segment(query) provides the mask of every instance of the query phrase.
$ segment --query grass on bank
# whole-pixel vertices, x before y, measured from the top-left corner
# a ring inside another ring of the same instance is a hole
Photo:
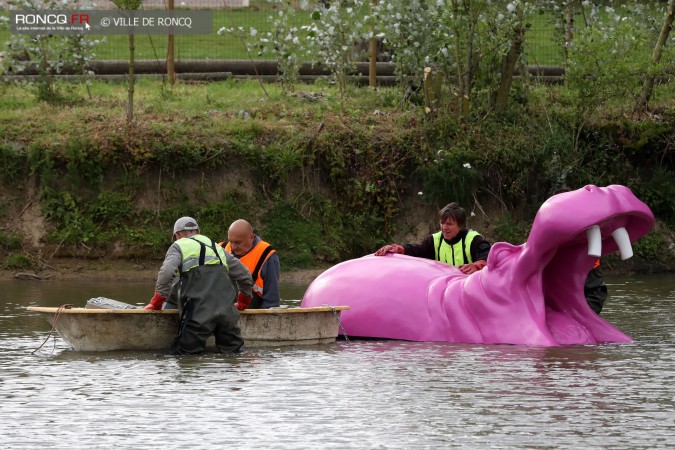
[[[179,82],[173,89],[159,81],[138,77],[135,102],[139,126],[164,123],[173,127],[187,127],[194,133],[202,134],[209,125],[229,126],[233,123],[248,123],[252,126],[263,121],[269,126],[305,128],[318,125],[328,112],[354,116],[364,111],[395,109],[401,114],[400,90],[394,88],[381,88],[377,91],[359,89],[358,100],[340,100],[336,91],[327,80],[322,79],[312,84],[301,85],[295,93],[286,96],[277,84],[265,84],[264,88],[255,80],[232,80],[210,83]],[[94,99],[88,99],[85,87],[78,83],[58,83],[67,101],[52,105],[37,101],[26,88],[10,84],[0,85],[0,134],[15,142],[29,142],[40,145],[50,145],[34,139],[71,138],[77,122],[82,126],[94,128],[126,125],[124,113],[127,99],[126,83],[95,81],[89,86]]]
[[[630,185],[660,216],[674,222],[675,204],[671,148],[658,146],[675,118],[672,86],[659,86],[653,100],[654,117],[626,115],[628,101],[606,107],[582,132],[570,126],[572,114],[559,86],[529,86],[526,104],[514,103],[512,112],[502,118],[462,119],[449,107],[435,115],[425,115],[422,102],[403,102],[400,88],[352,88],[345,99],[340,99],[336,88],[324,80],[297,86],[295,93],[286,96],[277,84],[260,85],[256,80],[233,80],[211,83],[179,82],[172,90],[157,80],[140,79],[137,86],[137,121],[133,127],[126,126],[126,83],[93,81],[90,101],[82,84],[60,84],[67,100],[55,106],[39,102],[24,87],[0,84],[0,176],[8,191],[22,189],[32,173],[40,177],[42,211],[53,228],[45,239],[56,256],[83,255],[94,257],[113,242],[123,242],[128,258],[162,257],[175,216],[196,214],[207,235],[223,237],[231,220],[250,216],[285,255],[286,266],[300,268],[366,254],[391,239],[402,240],[421,220],[419,213],[433,211],[452,198],[482,216],[482,207],[488,208],[480,230],[492,241],[523,242],[536,209],[561,181],[573,187],[618,183]],[[643,239],[636,249],[661,262],[668,232]],[[0,215],[2,223],[26,206],[20,201],[15,205],[3,203]],[[209,192],[210,184],[220,182],[218,178],[240,180],[240,184],[220,186],[216,197]],[[16,254],[17,236],[8,233],[0,244]],[[138,197],[157,191],[149,201],[139,205]],[[25,259],[13,255],[12,266],[27,264]]]
[[[352,86],[345,98],[340,98],[337,88],[327,78],[319,78],[313,83],[296,85],[296,91],[287,94],[275,83],[260,83],[254,78],[246,80],[232,79],[220,82],[179,82],[173,87],[163,81],[139,76],[136,83],[135,103],[138,127],[159,126],[174,127],[173,134],[178,135],[181,131],[200,136],[208,133],[210,127],[226,127],[235,130],[244,123],[246,127],[264,126],[279,129],[288,128],[289,135],[297,135],[298,130],[312,131],[322,122],[336,116],[342,125],[347,126],[353,121],[361,121],[372,126],[386,122],[404,123],[408,120],[422,120],[437,117],[424,114],[422,92],[406,101],[400,87],[380,87],[374,89]],[[48,147],[63,140],[73,138],[76,131],[86,135],[90,130],[122,128],[126,127],[127,85],[121,81],[89,81],[92,99],[88,99],[88,92],[83,83],[56,82],[63,101],[51,104],[40,101],[31,93],[34,87],[8,83],[0,84],[0,134],[6,142],[23,143]],[[520,113],[573,115],[562,87],[533,84],[527,87],[527,100],[524,110],[515,97],[511,101]],[[609,103],[595,113],[597,121],[620,119],[631,115],[633,99],[626,98]],[[650,105],[652,111],[671,113],[674,106],[675,88],[672,84],[657,85]],[[452,115],[453,96],[446,91],[441,101]]]
[[[81,84],[60,84],[69,100],[56,106],[35,102],[25,88],[0,84],[0,158],[3,162],[0,179],[13,189],[22,189],[32,172],[40,177],[42,212],[55,227],[46,239],[59,257],[81,243],[92,249],[119,239],[127,245],[126,257],[159,257],[166,248],[170,225],[179,215],[197,214],[206,233],[224,238],[229,222],[243,216],[265,227],[266,237],[274,241],[277,248],[289,250],[284,262],[287,268],[306,268],[322,262],[334,261],[360,238],[346,238],[348,215],[328,216],[337,207],[301,185],[292,199],[279,199],[278,185],[306,181],[289,179],[299,176],[313,152],[303,152],[314,138],[326,139],[319,130],[324,126],[333,135],[350,135],[357,123],[376,125],[382,137],[395,134],[393,122],[407,113],[374,115],[375,110],[393,111],[398,102],[395,90],[368,92],[356,102],[339,101],[336,90],[325,81],[299,87],[295,94],[285,95],[276,84],[265,85],[265,90],[255,81],[230,81],[215,83],[180,83],[170,90],[155,80],[140,79],[137,86],[137,122],[131,129],[125,124],[126,85],[94,81],[91,86],[92,101]],[[220,183],[215,177],[246,179],[245,174],[258,170],[253,187],[219,187],[222,196],[213,199],[206,186],[192,187],[188,198],[181,174],[205,173],[211,182]],[[152,188],[144,187],[147,165],[156,177],[156,166],[161,167],[158,181],[153,182],[161,191],[154,204],[137,207],[135,197]],[[4,207],[2,221],[22,206]],[[102,185],[102,166],[113,172]],[[317,209],[324,211],[325,218],[308,218]],[[335,219],[328,232],[324,223]]]

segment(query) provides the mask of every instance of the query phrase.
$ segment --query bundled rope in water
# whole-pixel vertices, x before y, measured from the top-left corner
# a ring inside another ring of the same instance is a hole
[[[54,336],[54,346],[52,350],[52,354],[55,349],[56,335],[52,333],[56,332],[56,326],[61,313],[65,309],[70,309],[75,306],[71,304],[65,304],[60,306],[59,306],[55,314],[52,324],[52,328],[48,334],[46,338],[40,346],[30,353],[34,354],[42,348],[46,344],[50,337]]]

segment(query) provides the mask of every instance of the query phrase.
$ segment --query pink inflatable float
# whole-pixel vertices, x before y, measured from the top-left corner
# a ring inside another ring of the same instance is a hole
[[[536,216],[527,243],[517,246],[502,242],[495,243],[490,251],[487,268],[468,276],[455,268],[435,261],[395,254],[384,256],[367,256],[341,263],[322,273],[308,288],[302,301],[302,306],[349,305],[352,309],[342,312],[341,321],[347,334],[354,337],[384,338],[417,341],[435,341],[494,344],[499,343],[551,346],[608,342],[631,342],[631,338],[621,332],[591,310],[584,297],[583,288],[586,276],[599,256],[619,251],[623,260],[632,256],[631,244],[652,229],[654,219],[651,210],[625,186],[615,185],[602,188],[590,185],[581,189],[553,196],[542,205]]]

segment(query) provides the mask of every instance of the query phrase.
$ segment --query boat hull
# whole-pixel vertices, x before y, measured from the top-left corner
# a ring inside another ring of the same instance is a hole
[[[56,307],[37,307],[31,306],[26,309],[44,315],[66,343],[75,350],[93,352],[119,350],[168,350],[178,330],[179,316],[177,310],[111,309],[66,308]],[[328,307],[248,310],[241,312],[240,327],[246,347],[275,347],[280,346],[329,344],[335,341],[339,331],[339,322],[340,312],[349,308],[344,306]],[[207,347],[214,346],[213,337],[207,343]]]

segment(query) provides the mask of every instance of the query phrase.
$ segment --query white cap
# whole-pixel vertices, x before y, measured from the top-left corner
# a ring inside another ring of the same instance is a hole
[[[186,216],[178,219],[174,224],[173,233],[184,231],[199,230],[199,227],[196,220],[191,217]]]

